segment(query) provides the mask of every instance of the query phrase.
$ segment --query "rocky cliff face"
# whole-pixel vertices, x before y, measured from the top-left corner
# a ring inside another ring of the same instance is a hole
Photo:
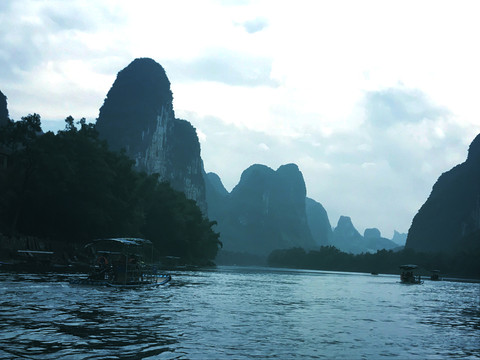
[[[7,99],[5,95],[0,91],[0,126],[3,126],[7,124],[9,117],[7,106]]]
[[[469,148],[467,160],[449,171],[441,175],[433,187],[431,194],[414,218],[407,237],[406,248],[429,252],[452,252],[476,248],[480,248],[480,133],[473,141]]]
[[[296,247],[302,247],[308,249],[315,247],[308,225],[305,207],[306,190],[303,176],[296,165],[289,164],[280,167],[275,171],[265,165],[253,165],[244,171],[238,184],[230,194],[225,194],[224,188],[214,181],[206,189],[216,190],[216,196],[221,196],[224,206],[221,210],[209,201],[209,213],[211,218],[218,221],[218,227],[225,250],[250,253],[260,255],[266,255],[276,249]],[[211,199],[209,194],[207,199]]]
[[[202,210],[206,213],[205,186],[203,175],[203,164],[200,154],[200,146],[195,129],[189,122],[175,118],[172,102],[173,98],[170,88],[170,83],[162,66],[151,59],[141,58],[135,60],[124,69],[120,71],[101,108],[96,127],[101,137],[107,140],[109,147],[113,150],[125,149],[128,156],[134,160],[137,169],[149,173],[159,173],[161,181],[168,181],[174,189],[184,192],[188,198],[195,200]]]
[[[321,246],[326,246],[330,245],[331,239],[333,234],[330,222],[326,211],[322,205],[314,200],[307,197],[306,200],[306,211],[308,224],[313,238],[316,245]]]

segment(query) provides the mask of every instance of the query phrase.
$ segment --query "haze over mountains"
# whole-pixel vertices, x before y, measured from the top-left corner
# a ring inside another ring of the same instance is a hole
[[[218,222],[218,227],[225,250],[251,253],[266,255],[275,249],[282,248],[300,247],[310,249],[317,245],[313,238],[308,225],[305,203],[306,195],[306,190],[302,175],[295,163],[281,166],[275,171],[266,166],[255,164],[244,171],[238,184],[229,194],[225,194],[224,190],[213,184],[206,187],[213,192],[207,194],[207,200],[210,218]],[[216,181],[216,176],[212,174],[206,177],[206,181],[212,178]]]
[[[333,234],[328,215],[324,207],[318,202],[314,200],[307,197],[305,200],[306,211],[308,224],[315,243],[320,246],[327,246],[331,244]]]
[[[244,171],[238,184],[229,192],[225,189],[219,176],[213,173],[206,174],[200,152],[200,144],[195,129],[188,121],[175,118],[170,83],[162,66],[151,59],[140,57],[119,72],[101,108],[96,127],[101,137],[106,140],[113,151],[124,149],[127,155],[135,161],[136,169],[150,174],[158,172],[160,181],[168,181],[174,189],[184,192],[188,198],[194,200],[210,219],[217,221],[224,251],[243,253],[265,256],[274,250],[300,247],[306,250],[332,245],[343,251],[353,253],[374,252],[380,249],[395,249],[405,244],[406,235],[395,232],[393,240],[384,238],[376,227],[366,229],[363,235],[359,233],[348,216],[341,216],[333,230],[326,209],[317,201],[306,197],[306,185],[301,171],[296,164],[285,164],[275,170],[260,164],[252,165]],[[427,201],[414,219],[408,237],[406,247],[424,251],[445,251],[456,250],[479,243],[480,225],[480,139],[478,135],[470,147],[467,161],[441,176]],[[9,119],[5,96],[0,93],[0,123]]]
[[[200,145],[194,128],[188,121],[175,119],[170,83],[162,66],[151,59],[143,58],[135,60],[119,73],[101,109],[96,127],[101,137],[107,140],[111,149],[118,150],[124,148],[128,156],[134,160],[138,170],[160,174],[160,181],[169,181],[174,188],[184,192],[188,198],[195,200],[209,217],[218,222],[218,227],[225,250],[263,255],[280,248],[301,247],[307,249],[333,244],[345,251],[353,252],[374,251],[380,248],[394,248],[393,243],[364,241],[361,235],[359,241],[333,233],[327,213],[320,203],[306,197],[306,188],[303,176],[295,164],[284,165],[275,171],[263,165],[255,164],[244,171],[237,186],[228,194],[219,177],[213,174],[205,174],[200,153]]]
[[[341,216],[338,221],[338,223],[333,232],[331,244],[341,250],[347,252],[357,254],[364,252],[375,252],[376,250],[385,249],[389,250],[399,248],[399,245],[391,240],[381,237],[381,234],[379,230],[375,228],[366,229],[363,236],[355,228],[350,217],[345,216]]]
[[[294,247],[301,247],[307,250],[332,245],[343,251],[352,253],[373,252],[380,249],[396,249],[400,245],[388,239],[382,238],[378,229],[367,229],[363,237],[355,228],[350,218],[342,216],[333,231],[326,211],[321,204],[312,199],[306,197],[304,179],[296,164],[283,165],[275,171],[268,167],[256,164],[244,171],[238,184],[229,194],[217,174],[211,173],[206,174],[206,182],[208,210],[209,217],[218,222],[218,226],[224,246],[224,250],[264,255],[276,249],[284,249]]]

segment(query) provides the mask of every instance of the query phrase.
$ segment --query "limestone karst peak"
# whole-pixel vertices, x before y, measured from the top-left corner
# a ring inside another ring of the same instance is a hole
[[[106,140],[112,150],[119,150],[124,149],[127,155],[135,161],[135,167],[150,174],[159,174],[159,181],[168,181],[174,189],[184,192],[187,197],[196,201],[202,210],[206,213],[205,184],[203,177],[203,162],[200,156],[200,144],[195,129],[188,121],[176,119],[173,108],[173,98],[170,86],[170,82],[163,67],[151,58],[137,58],[117,74],[117,78],[109,91],[99,114],[96,125],[100,137]]]

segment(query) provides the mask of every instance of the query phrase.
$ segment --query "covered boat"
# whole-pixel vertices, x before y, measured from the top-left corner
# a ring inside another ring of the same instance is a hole
[[[423,283],[423,282],[420,275],[416,276],[415,277],[414,270],[418,268],[418,266],[416,265],[410,264],[408,265],[401,265],[400,268],[402,272],[400,276],[401,283],[410,284],[419,284]]]
[[[440,270],[431,270],[431,273],[430,280],[435,281],[439,281],[441,280],[440,275]]]
[[[93,285],[130,288],[159,286],[167,283],[171,280],[171,276],[167,274],[159,274],[156,267],[152,265],[153,261],[153,244],[149,240],[138,238],[110,238],[106,239],[98,239],[85,246],[85,249],[91,253],[93,258],[91,270],[87,278],[70,280],[70,284]],[[150,259],[150,264],[145,263],[145,259]]]

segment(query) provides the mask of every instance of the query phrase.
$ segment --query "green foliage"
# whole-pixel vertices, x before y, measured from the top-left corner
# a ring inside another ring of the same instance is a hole
[[[417,264],[422,275],[428,275],[431,270],[439,269],[444,276],[459,276],[480,278],[480,264],[478,260],[480,256],[480,248],[473,251],[448,254],[444,253],[422,253],[407,249],[397,252],[385,250],[379,250],[375,254],[365,253],[357,255],[342,252],[333,246],[325,246],[319,250],[306,252],[300,248],[296,248],[273,251],[268,258],[268,266],[337,271],[392,273],[397,274],[401,264]]]
[[[1,127],[0,132],[0,144],[13,151],[14,151],[20,148],[24,148],[29,146],[41,131],[41,124],[40,115],[35,114],[22,117],[22,120],[18,122],[8,121],[6,125]]]
[[[0,91],[0,126],[2,126],[6,124],[9,120],[9,117],[7,105],[7,99],[5,95]]]
[[[204,218],[198,207],[182,193],[175,191],[167,184],[160,184],[156,176],[136,172],[132,169],[133,161],[123,154],[109,151],[105,142],[100,141],[94,126],[83,119],[76,123],[72,117],[67,117],[65,130],[59,131],[56,135],[50,132],[40,135],[40,116],[34,114],[24,118],[19,122],[10,122],[2,131],[0,138],[1,144],[12,149],[10,165],[0,179],[0,185],[4,190],[0,199],[0,231],[7,234],[22,234],[78,243],[89,241],[95,238],[133,236],[151,238],[161,255],[181,257],[185,263],[207,263],[215,258],[220,243],[218,239],[219,235],[212,230],[213,223]]]
[[[215,223],[205,218],[194,201],[187,199],[182,192],[173,191],[167,183],[159,183],[155,181],[147,185],[153,188],[147,192],[152,195],[147,200],[145,208],[146,217],[142,231],[144,235],[156,244],[161,256],[174,256],[182,258],[186,263],[204,265],[214,259],[221,244],[219,240],[219,234],[210,230]]]

